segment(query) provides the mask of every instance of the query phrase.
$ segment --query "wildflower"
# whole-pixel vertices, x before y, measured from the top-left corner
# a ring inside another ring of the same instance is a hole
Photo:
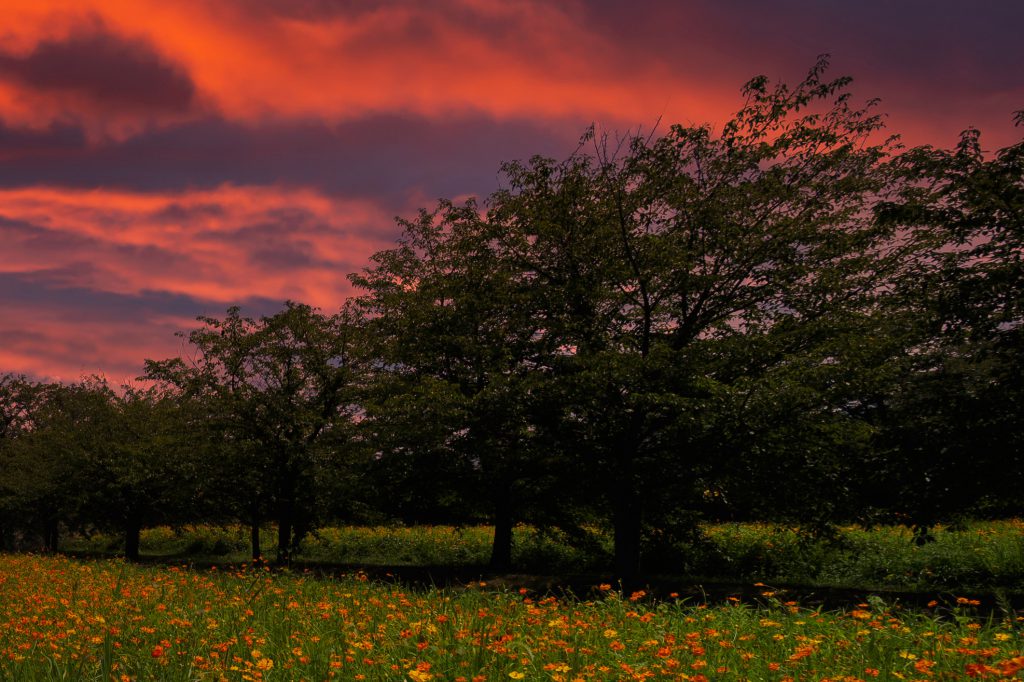
[[[1014,658],[998,663],[1000,670],[1000,674],[1005,677],[1010,677],[1014,675],[1018,672],[1024,669],[1024,656],[1015,656]]]
[[[525,678],[525,674],[521,672],[517,671],[508,672],[508,676],[513,679],[519,680]]]
[[[163,647],[159,645],[155,645],[152,650],[151,655],[154,658],[160,658],[166,653]]]
[[[965,666],[965,672],[967,676],[971,678],[980,677],[986,677],[990,675],[999,674],[998,670],[982,663],[970,663]]]

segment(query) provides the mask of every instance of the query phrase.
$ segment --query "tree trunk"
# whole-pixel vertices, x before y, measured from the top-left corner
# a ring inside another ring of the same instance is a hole
[[[641,524],[641,502],[629,484],[623,481],[621,490],[616,492],[613,513],[614,537],[614,569],[616,578],[621,582],[623,590],[633,590],[639,584]]]
[[[613,486],[611,493],[614,534],[614,568],[615,576],[621,583],[623,590],[634,590],[639,584],[641,549],[640,545],[642,525],[642,502],[635,469],[636,448],[637,438],[630,438],[632,434],[637,433],[639,429],[628,429],[628,435],[620,443],[616,470],[618,474],[617,479],[611,482]]]
[[[494,535],[489,566],[493,570],[509,570],[512,565],[512,555],[514,518],[512,510],[511,497],[507,485],[501,484],[496,492],[494,522]]]
[[[253,562],[258,562],[262,560],[262,555],[260,539],[260,525],[261,521],[258,508],[258,502],[254,502],[251,509],[250,526],[250,534],[251,556]]]
[[[278,509],[278,536],[277,555],[276,562],[281,565],[289,565],[291,558],[291,544],[294,513],[294,500],[289,496],[280,501]]]
[[[125,558],[131,561],[138,561],[140,554],[140,544],[141,526],[136,520],[129,520],[125,528]]]
[[[46,552],[51,553],[57,552],[59,543],[59,520],[51,519],[46,521],[44,529],[44,547]]]

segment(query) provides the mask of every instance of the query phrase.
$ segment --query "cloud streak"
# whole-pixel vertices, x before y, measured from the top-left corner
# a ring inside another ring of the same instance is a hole
[[[221,315],[229,305],[242,304],[252,314],[268,314],[290,298],[334,310],[350,291],[345,275],[359,269],[373,252],[388,246],[395,235],[381,226],[392,222],[379,206],[367,201],[338,200],[307,190],[225,186],[210,190],[163,194],[37,188],[0,191],[0,242],[6,245],[0,258],[0,338],[5,348],[0,358],[9,367],[42,375],[71,375],[78,368],[140,371],[142,358],[155,348],[166,350],[173,331],[192,327],[197,314]]]

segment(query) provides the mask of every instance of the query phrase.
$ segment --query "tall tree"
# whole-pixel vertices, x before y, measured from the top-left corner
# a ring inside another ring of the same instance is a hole
[[[82,475],[89,487],[83,513],[93,523],[113,527],[123,532],[125,557],[131,560],[139,559],[141,529],[161,524],[196,520],[205,509],[198,495],[202,489],[202,463],[197,459],[203,451],[192,441],[190,404],[179,395],[154,387],[121,386],[116,392],[102,384],[93,385],[96,396],[97,421],[94,427],[97,437],[82,458]]]
[[[25,440],[40,428],[39,418],[50,386],[29,381],[26,377],[6,374],[0,377],[0,509],[3,513],[0,523],[0,548],[13,548],[21,544],[22,535],[34,531],[42,534],[44,549],[52,551],[57,548],[59,525],[62,519],[53,496],[43,490],[52,491],[58,484],[62,473],[46,464],[57,464],[32,453]]]
[[[289,302],[281,312],[255,320],[242,316],[238,307],[230,308],[224,319],[201,317],[204,326],[187,334],[195,354],[189,357],[147,362],[145,378],[174,386],[188,396],[203,400],[234,479],[230,484],[240,507],[252,530],[252,552],[254,559],[261,556],[259,529],[263,520],[272,519],[278,523],[277,561],[288,562],[296,544],[313,521],[319,475],[324,467],[342,466],[351,446],[347,439],[358,407],[354,399],[359,379],[357,328],[348,314],[326,315],[307,305]]]
[[[897,290],[901,314],[915,334],[908,338],[903,373],[882,401],[885,411],[878,447],[887,454],[889,466],[877,470],[889,472],[879,488],[888,492],[893,511],[906,515],[920,528],[920,540],[926,539],[928,526],[984,505],[1005,512],[1019,505],[1024,476],[1020,418],[1024,410],[1024,236],[1024,140],[988,156],[982,151],[980,131],[967,129],[954,149],[916,148],[900,156],[899,167],[909,181],[898,200],[887,204],[883,215],[904,226],[918,245],[912,271]],[[1017,125],[1024,124],[1024,111],[1015,115]]]
[[[442,466],[416,467],[413,479],[437,480],[429,472],[448,471],[449,480],[436,482],[451,490],[457,476],[464,484],[456,488],[466,506],[474,499],[491,517],[496,528],[490,563],[496,568],[507,568],[512,562],[512,527],[527,511],[530,496],[537,493],[530,424],[527,417],[529,384],[535,380],[538,328],[526,293],[531,285],[501,250],[501,236],[471,200],[462,206],[443,201],[436,212],[422,212],[417,220],[401,221],[404,231],[398,247],[373,255],[372,265],[350,279],[366,293],[358,299],[369,319],[383,371],[379,375],[383,390],[370,415],[379,444],[384,450],[383,466],[394,468],[428,451],[444,458]],[[416,405],[415,425],[409,423],[410,405]]]
[[[591,471],[610,508],[615,534],[615,570],[625,582],[638,576],[645,506],[669,480],[692,479],[707,453],[696,450],[705,439],[703,413],[731,390],[737,367],[774,368],[819,353],[818,363],[829,361],[821,334],[829,317],[871,308],[877,284],[885,274],[889,229],[873,219],[871,208],[891,182],[885,163],[894,141],[880,140],[881,120],[870,107],[852,107],[846,78],[824,80],[824,58],[795,89],[757,77],[745,86],[746,104],[716,135],[709,126],[675,126],[663,137],[632,135],[617,143],[591,136],[592,151],[581,150],[563,163],[538,158],[504,166],[509,187],[491,198],[490,220],[502,226],[507,251],[534,285],[540,332],[555,351],[545,361],[565,385],[564,418],[577,426],[567,450],[578,454],[579,471]]]

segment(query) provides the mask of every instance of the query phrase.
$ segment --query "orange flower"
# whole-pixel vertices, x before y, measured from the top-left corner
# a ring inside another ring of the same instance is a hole
[[[932,661],[925,659],[921,659],[915,662],[914,667],[917,672],[927,675],[931,675],[930,669],[936,664]]]

